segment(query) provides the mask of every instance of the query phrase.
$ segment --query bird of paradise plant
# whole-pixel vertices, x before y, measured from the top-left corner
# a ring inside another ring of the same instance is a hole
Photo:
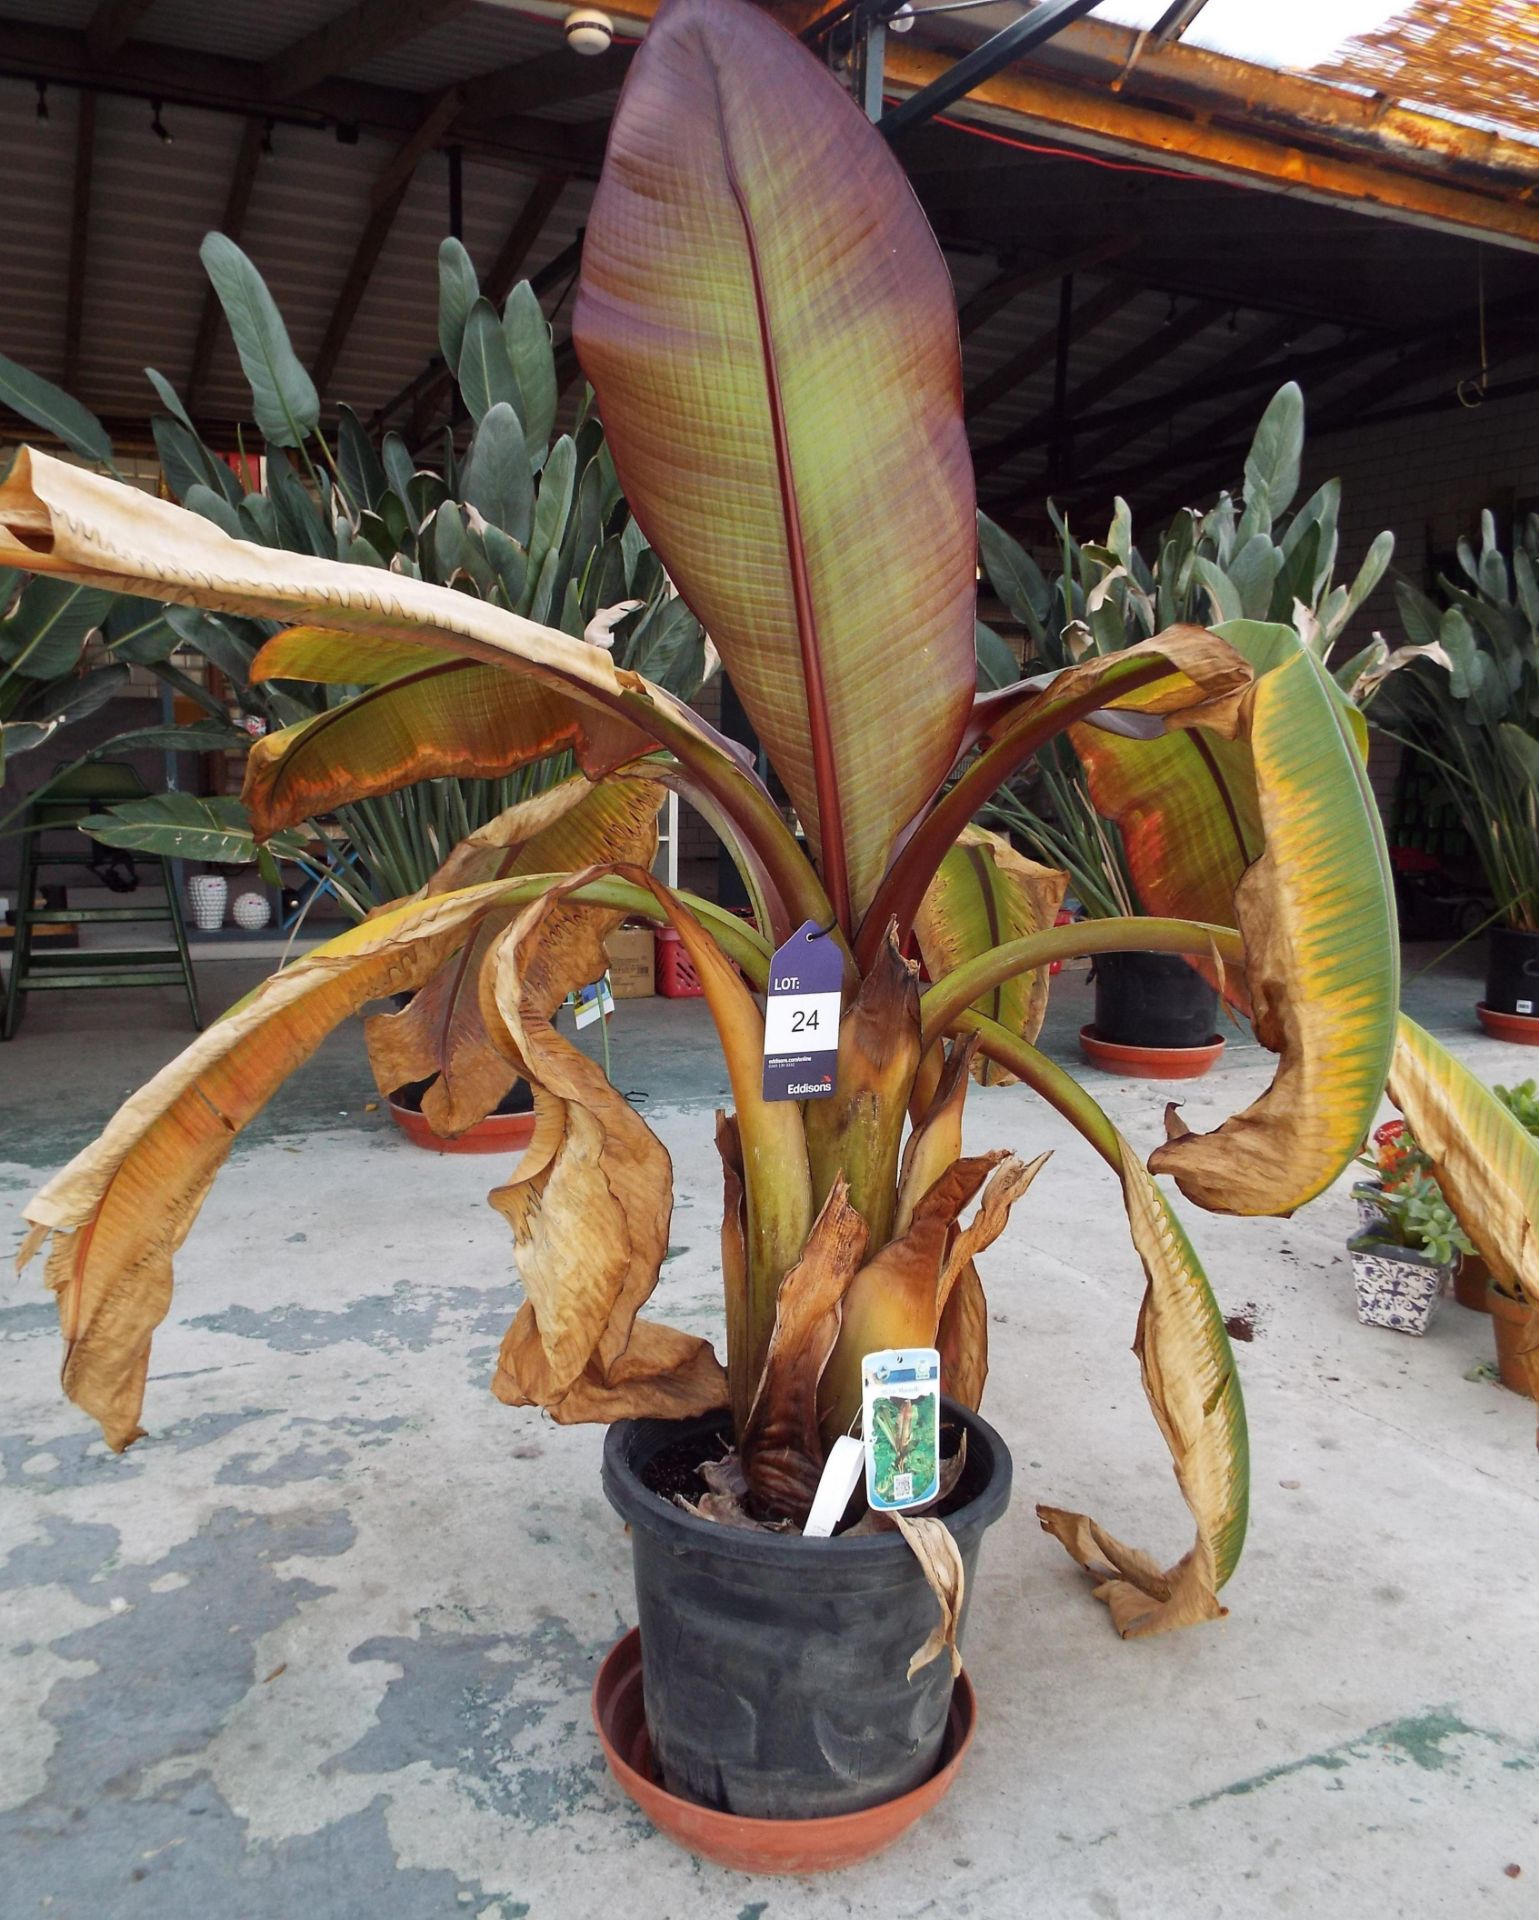
[[[1292,629],[1250,621],[1174,628],[1041,680],[976,695],[974,509],[953,298],[941,256],[897,164],[835,82],[765,15],[738,0],[667,0],[630,71],[587,233],[575,335],[635,517],[719,650],[806,832],[806,852],[749,763],[679,701],[579,640],[489,603],[401,575],[252,547],[169,505],[26,451],[0,490],[0,560],[37,572],[289,622],[259,655],[257,677],[356,685],[319,740],[306,724],[270,736],[253,751],[244,795],[260,834],[449,766],[487,777],[567,747],[581,774],[471,837],[430,884],[267,981],[149,1083],[30,1204],[27,1254],[46,1240],[66,1343],[64,1387],[120,1449],[136,1438],[151,1336],[170,1303],[172,1259],[236,1133],[332,1026],[371,999],[419,988],[407,1011],[370,1024],[382,1085],[452,1068],[470,1118],[511,1066],[535,1087],[536,1138],[492,1203],[509,1221],[526,1296],[503,1342],[493,1391],[566,1422],[730,1408],[751,1500],[796,1522],[859,1395],[860,1356],[876,1348],[938,1344],[947,1391],[974,1406],[985,1383],[987,1316],[976,1265],[1042,1162],[962,1150],[962,1111],[976,1057],[1001,1063],[1077,1127],[1113,1169],[1148,1280],[1137,1339],[1145,1386],[1197,1527],[1194,1546],[1168,1570],[1083,1516],[1043,1507],[1042,1522],[1091,1570],[1125,1635],[1215,1616],[1246,1532],[1247,1460],[1241,1393],[1217,1303],[1156,1173],[1216,1212],[1283,1215],[1321,1193],[1351,1162],[1390,1080],[1453,1201],[1479,1209],[1481,1250],[1539,1297],[1539,1156],[1500,1104],[1397,1016],[1398,950],[1383,839],[1364,774],[1360,723]],[[697,968],[730,1074],[736,1112],[720,1119],[726,1352],[641,1316],[667,1247],[671,1172],[664,1145],[552,1020],[569,986],[599,973],[602,932],[624,912],[673,927]],[[1134,947],[1183,953],[1214,969],[1279,1061],[1272,1088],[1209,1135],[1175,1129],[1146,1167],[1087,1093],[1033,1045],[1052,959]],[[1124,844],[1148,917],[1052,927],[1063,882],[968,823],[1004,778],[1068,728]],[[834,1094],[808,1102],[762,1098],[763,991],[774,948],[809,921],[838,946],[844,999]],[[752,923],[650,876],[651,823],[663,785],[678,787],[710,819],[743,872]]]

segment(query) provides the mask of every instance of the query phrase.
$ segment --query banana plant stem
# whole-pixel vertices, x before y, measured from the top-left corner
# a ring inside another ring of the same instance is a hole
[[[948,973],[922,996],[923,1044],[926,1048],[950,1029],[964,1009],[1008,979],[1064,959],[1114,952],[1151,951],[1217,958],[1225,965],[1244,966],[1243,942],[1235,929],[1184,920],[1131,917],[1077,922],[996,947]]]
[[[1047,742],[1092,713],[1113,703],[1115,698],[1168,675],[1172,669],[1162,658],[1146,656],[1116,663],[1079,695],[1054,695],[1050,689],[1026,709],[1021,719],[981,752],[931,810],[883,880],[863,920],[855,946],[856,962],[863,972],[872,962],[890,917],[897,916],[899,939],[906,938],[927,888],[957,837],[995,791]]]

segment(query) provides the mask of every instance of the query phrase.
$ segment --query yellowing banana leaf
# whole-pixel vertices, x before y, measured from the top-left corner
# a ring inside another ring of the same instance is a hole
[[[1003,836],[970,825],[949,852],[926,893],[915,921],[915,930],[930,978],[937,981],[962,963],[1004,943],[1042,931],[1053,924],[1067,890],[1068,874],[1020,856]],[[1046,1010],[1050,981],[1045,967],[999,984],[977,1003],[977,1010],[1030,1042],[1036,1039]],[[986,1058],[974,1069],[984,1084],[1006,1084],[1011,1076]]]
[[[481,1011],[478,981],[489,951],[519,909],[510,907],[487,914],[470,940],[397,1013],[377,1015],[366,1021],[365,1035],[377,1084],[385,1094],[412,1081],[433,1080],[422,1097],[422,1113],[436,1132],[451,1138],[485,1117],[511,1088],[518,1074],[512,1063],[491,1043]],[[657,785],[612,780],[595,785],[578,776],[504,812],[460,843],[423,890],[422,898],[493,880],[536,874],[558,874],[617,862],[649,867],[657,846],[656,815],[664,795]],[[601,943],[624,916],[617,910],[592,916]]]
[[[1539,1307],[1539,1144],[1485,1085],[1417,1024],[1401,1016],[1388,1085],[1389,1095],[1405,1116],[1452,1209],[1500,1286]]]
[[[564,902],[584,878],[576,874],[529,907],[500,937],[480,971],[482,1012],[489,1034],[532,1084],[536,1134],[510,1181],[488,1196],[509,1221],[526,1298],[503,1341],[492,1391],[510,1405],[538,1404],[561,1423],[639,1415],[682,1418],[725,1403],[726,1378],[707,1341],[638,1318],[655,1286],[667,1245],[672,1206],[671,1164],[663,1145],[609,1082],[601,1068],[556,1032],[551,1019],[574,979],[594,979],[604,968],[598,917]]]
[[[592,715],[566,694],[495,666],[451,659],[416,668],[313,717],[256,740],[248,756],[242,795],[258,839],[334,808],[434,777],[495,778],[567,747],[586,755]],[[652,743],[636,733],[630,750],[645,753]]]
[[[0,564],[138,595],[285,620],[314,629],[423,650],[423,659],[442,668],[445,651],[506,672],[570,700],[581,717],[575,752],[584,771],[596,778],[661,742],[726,810],[762,862],[791,922],[826,910],[827,900],[762,785],[715,732],[666,691],[614,666],[608,652],[463,593],[390,572],[260,547],[233,539],[196,514],[24,447],[0,485]],[[406,750],[398,785],[434,771]],[[293,672],[314,636],[281,655]],[[259,767],[284,749],[272,746],[259,759]]]
[[[1113,1168],[1121,1182],[1131,1233],[1147,1278],[1136,1341],[1145,1392],[1170,1451],[1179,1486],[1198,1527],[1193,1548],[1169,1570],[1138,1549],[1126,1547],[1086,1515],[1039,1505],[1039,1520],[1097,1580],[1096,1596],[1106,1601],[1122,1637],[1136,1637],[1223,1615],[1217,1595],[1239,1563],[1248,1519],[1249,1455],[1243,1399],[1222,1315],[1188,1236],[1158,1188],[1101,1108],[1062,1068],[988,1019],[968,1011],[958,1023],[1068,1119]]]
[[[329,942],[262,984],[122,1106],[102,1134],[41,1190],[24,1210],[31,1229],[21,1253],[25,1260],[52,1234],[46,1277],[57,1296],[65,1347],[63,1385],[68,1396],[98,1420],[110,1447],[121,1451],[144,1431],[138,1424],[153,1333],[171,1304],[173,1260],[237,1134],[340,1021],[370,999],[421,986],[468,937],[482,916],[502,904],[507,889],[496,883],[390,909]]]
[[[1170,724],[1193,735],[1192,761],[1209,770],[1208,833],[1191,827],[1195,777],[1172,780],[1168,742],[1077,740],[1100,805],[1108,763],[1120,768],[1117,798],[1137,790],[1157,812],[1164,779],[1181,809],[1175,827],[1192,831],[1197,853],[1189,862],[1180,843],[1141,824],[1144,866],[1134,871],[1144,909],[1159,915],[1192,904],[1199,865],[1210,859],[1235,876],[1234,920],[1244,940],[1246,982],[1257,1039],[1281,1058],[1275,1080],[1261,1099],[1208,1135],[1189,1134],[1173,1121],[1173,1138],[1150,1159],[1153,1171],[1171,1173],[1184,1193],[1210,1211],[1287,1214],[1328,1187],[1355,1154],[1375,1114],[1393,1049],[1399,990],[1399,950],[1387,851],[1350,716],[1330,678],[1290,629],[1236,621],[1221,633],[1250,660],[1259,677],[1243,692],[1198,712],[1173,714]],[[1265,851],[1244,866],[1242,847],[1253,803]],[[1247,757],[1249,802],[1240,805],[1241,777]]]
[[[973,483],[961,412],[960,360],[950,276],[901,168],[827,69],[765,15],[740,0],[670,0],[642,42],[609,134],[609,157],[588,222],[573,338],[597,394],[618,475],[649,540],[714,641],[817,850],[825,884],[845,926],[874,890],[896,835],[948,773],[975,693]]]
[[[1216,1597],[1240,1558],[1248,1515],[1248,1440],[1233,1356],[1221,1315],[1185,1233],[1131,1147],[1121,1142],[1122,1176],[1130,1228],[1148,1279],[1135,1344],[1146,1394],[1171,1455],[1180,1490],[1197,1524],[1196,1542],[1184,1557],[1166,1571],[1141,1550],[1126,1547],[1087,1516],[1039,1505],[1041,1524],[1097,1579],[1096,1596],[1106,1602],[1121,1637],[1139,1637],[1223,1616],[1227,1611]]]
[[[856,945],[857,959],[869,959],[891,916],[903,930],[913,924],[925,894],[954,845],[1000,785],[1014,775],[1041,746],[1095,712],[1105,723],[1152,730],[1178,711],[1198,712],[1227,701],[1252,678],[1250,666],[1231,644],[1204,629],[1178,625],[1121,652],[1088,659],[1053,676],[1045,686],[1031,680],[994,698],[1008,704],[984,709],[991,725],[977,742],[979,750],[956,781],[917,822],[882,881],[861,926]]]
[[[839,1332],[843,1299],[865,1254],[869,1235],[865,1221],[850,1203],[847,1185],[837,1180],[812,1227],[799,1261],[785,1276],[778,1291],[775,1320],[762,1373],[739,1444],[740,1460],[751,1492],[766,1509],[804,1523],[815,1496],[824,1462],[817,1407],[818,1387]]]

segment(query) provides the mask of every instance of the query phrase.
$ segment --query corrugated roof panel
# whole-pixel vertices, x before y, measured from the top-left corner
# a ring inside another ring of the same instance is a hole
[[[473,6],[469,10],[348,72],[352,78],[419,91],[432,90],[549,52],[563,45],[559,22],[526,17],[501,6]]]
[[[157,0],[135,28],[135,39],[215,53],[228,58],[264,61],[349,10],[344,0],[261,0],[261,4],[226,5],[208,0]]]

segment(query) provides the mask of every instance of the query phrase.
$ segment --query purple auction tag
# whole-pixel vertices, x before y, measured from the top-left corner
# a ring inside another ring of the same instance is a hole
[[[762,1095],[766,1101],[801,1100],[830,1096],[835,1090],[843,965],[840,947],[809,919],[776,951],[772,959],[766,1008]]]

